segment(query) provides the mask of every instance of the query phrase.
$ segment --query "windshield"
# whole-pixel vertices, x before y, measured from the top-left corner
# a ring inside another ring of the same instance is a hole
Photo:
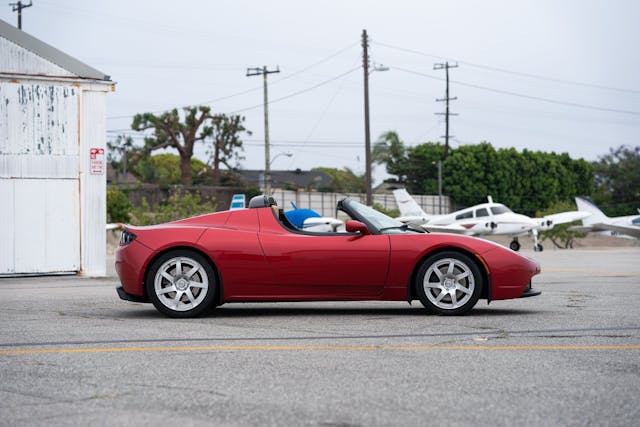
[[[351,200],[348,207],[368,222],[380,232],[384,234],[412,233],[416,233],[416,230],[409,229],[407,225],[380,212],[370,207],[358,202]]]
[[[493,206],[490,208],[492,213],[495,215],[496,215],[507,213],[512,211],[506,207],[502,205],[495,205],[497,206]]]

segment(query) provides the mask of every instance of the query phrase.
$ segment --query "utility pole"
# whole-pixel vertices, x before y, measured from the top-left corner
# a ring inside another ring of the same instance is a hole
[[[263,68],[248,68],[246,76],[250,76],[263,75],[264,101],[264,127],[265,149],[265,194],[269,195],[271,194],[270,155],[269,137],[268,118],[268,102],[267,79],[267,75],[273,73],[279,73],[280,71],[278,66],[276,70],[268,70],[266,66],[261,67]]]
[[[365,175],[366,197],[366,203],[368,206],[372,206],[372,182],[371,159],[371,152],[369,106],[369,83],[368,85],[369,74],[368,38],[366,28],[362,33],[363,62],[364,82],[364,102],[365,136]]]
[[[437,115],[445,115],[445,149],[443,157],[444,158],[448,157],[449,147],[449,115],[458,115],[454,113],[450,113],[449,106],[449,101],[458,99],[457,97],[449,98],[449,68],[457,68],[459,64],[451,65],[447,62],[443,63],[434,64],[434,70],[445,69],[446,75],[446,89],[445,98],[440,99],[436,99],[437,102],[445,102],[445,113],[434,113]]]
[[[12,10],[13,12],[17,11],[18,13],[18,29],[22,30],[22,9],[27,8],[32,6],[32,1],[30,0],[30,3],[27,5],[22,3],[22,1],[18,1],[17,3],[9,3],[10,6],[12,6]]]

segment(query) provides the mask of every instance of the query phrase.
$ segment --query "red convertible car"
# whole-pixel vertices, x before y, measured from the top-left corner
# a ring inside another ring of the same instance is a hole
[[[294,227],[269,196],[255,196],[247,209],[220,212],[149,227],[125,226],[115,258],[121,285],[116,289],[121,299],[153,303],[157,310],[171,317],[193,317],[224,303],[262,301],[342,301],[365,300],[408,301],[419,299],[429,312],[445,315],[458,315],[470,311],[481,297],[489,301],[539,295],[540,291],[531,288],[531,277],[540,272],[538,263],[495,243],[471,237],[449,234],[427,233],[415,230],[369,207],[348,198],[338,202],[338,209],[349,216],[344,232],[309,232]]]

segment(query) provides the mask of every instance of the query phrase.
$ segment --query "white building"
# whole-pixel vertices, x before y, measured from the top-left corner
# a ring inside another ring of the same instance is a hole
[[[41,274],[75,272],[89,276],[103,276],[106,272],[106,94],[115,89],[110,77],[1,20],[0,21],[0,275]]]

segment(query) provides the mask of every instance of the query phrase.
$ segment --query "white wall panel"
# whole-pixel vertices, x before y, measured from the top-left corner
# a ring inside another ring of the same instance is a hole
[[[45,229],[45,268],[49,271],[80,271],[80,241],[79,180],[47,179],[44,185],[46,194]]]
[[[6,204],[1,211],[0,217],[4,226],[0,228],[0,274],[16,274],[74,272],[80,269],[79,207],[78,180],[46,179],[2,179],[0,183],[0,194]]]
[[[14,229],[15,230],[14,224],[15,222],[14,217],[15,213],[14,204],[14,185],[13,180],[4,179],[0,179],[0,274],[15,273]]]
[[[32,83],[13,83],[2,81],[0,85],[0,138],[0,177],[15,178],[78,178],[78,88],[69,86],[47,85]]]
[[[80,150],[81,226],[82,250],[81,248],[82,269],[81,274],[91,276],[105,276],[106,270],[106,164],[104,168],[105,172],[101,174],[92,173],[90,154],[91,149],[100,148],[105,149],[105,156],[104,161],[106,162],[106,92],[83,91],[81,101]]]
[[[46,230],[45,213],[47,208],[46,203],[46,194],[45,181],[41,180],[19,179],[14,179],[14,203],[15,214],[13,227],[15,231],[14,237],[15,257],[15,272],[26,273],[47,272],[45,266],[46,262],[45,237]]]

